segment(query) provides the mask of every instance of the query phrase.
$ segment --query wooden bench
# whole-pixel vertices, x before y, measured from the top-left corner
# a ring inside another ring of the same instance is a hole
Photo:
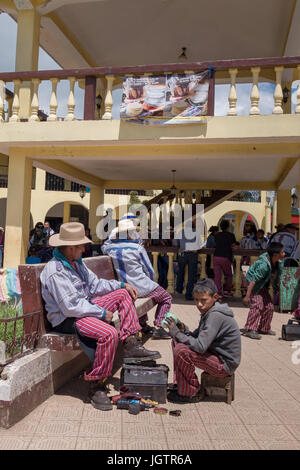
[[[39,264],[27,265],[19,265],[18,269],[23,307],[23,314],[39,313],[30,319],[31,323],[33,318],[34,324],[25,323],[25,331],[38,331],[38,336],[37,348],[47,348],[53,351],[72,351],[81,349],[77,338],[75,334],[63,334],[52,331],[51,325],[47,319],[43,300],[41,294],[40,276],[45,264]],[[116,278],[111,259],[109,256],[95,256],[97,257],[85,258],[83,261],[88,268],[92,271],[100,278],[111,280]],[[136,299],[135,306],[139,318],[146,314],[152,308],[157,304],[152,298]],[[119,319],[116,312],[113,319],[117,329],[119,329]]]

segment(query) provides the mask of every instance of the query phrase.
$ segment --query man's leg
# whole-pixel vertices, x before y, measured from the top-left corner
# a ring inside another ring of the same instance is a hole
[[[250,308],[244,329],[244,336],[250,337],[253,339],[261,339],[260,334],[259,336],[258,331],[262,316],[264,312],[264,307],[263,296],[259,293],[260,294],[252,295],[250,301]]]
[[[228,258],[224,258],[223,264],[223,268],[225,277],[225,287],[224,294],[230,295],[232,290],[232,273],[231,262]]]
[[[272,334],[271,325],[272,320],[274,311],[274,305],[272,301],[269,293],[267,289],[263,288],[261,292],[263,300],[263,304],[264,308],[261,316],[260,321],[258,328],[258,331],[263,334]]]
[[[218,357],[207,353],[202,354],[194,352],[187,346],[181,343],[177,343],[174,341],[172,345],[173,351],[174,368],[177,386],[178,386],[178,395],[185,397],[192,397],[198,394],[200,390],[200,385],[197,377],[195,373],[195,366],[205,371],[214,376],[224,377],[230,375],[224,369],[223,363],[221,361]]]
[[[188,281],[186,291],[186,299],[190,300],[193,299],[192,292],[197,279],[197,275],[198,257],[198,253],[188,253]]]
[[[218,294],[222,297],[223,290],[222,287],[222,258],[218,257],[214,257],[214,281],[218,290]]]
[[[176,284],[176,291],[180,293],[182,293],[183,289],[184,279],[185,267],[186,263],[186,259],[184,254],[182,254],[178,256],[178,270]]]
[[[170,310],[171,305],[172,301],[172,296],[164,289],[160,286],[155,289],[145,296],[145,299],[149,297],[154,299],[157,303],[157,308],[155,314],[154,326],[161,326],[161,322],[164,318],[166,313],[168,313]]]

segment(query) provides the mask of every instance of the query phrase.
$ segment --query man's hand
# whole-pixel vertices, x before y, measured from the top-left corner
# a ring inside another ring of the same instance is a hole
[[[177,326],[181,332],[184,332],[185,328],[184,322],[183,324],[182,322],[178,320],[177,325]]]
[[[127,283],[125,283],[125,287],[124,288],[128,291],[131,296],[134,302],[136,300],[138,296],[138,292],[136,288],[131,285]]]
[[[167,327],[170,329],[176,326],[177,326],[173,318],[169,317],[168,317],[163,320],[167,323]]]
[[[102,320],[108,323],[111,323],[113,318],[113,312],[106,310],[106,314],[104,320]]]
[[[250,297],[246,295],[243,299],[243,304],[247,307],[249,306],[250,298]]]

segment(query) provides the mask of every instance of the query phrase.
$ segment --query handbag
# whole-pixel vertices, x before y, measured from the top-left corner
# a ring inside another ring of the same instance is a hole
[[[289,341],[300,340],[300,319],[290,319],[287,324],[282,326],[282,339]]]

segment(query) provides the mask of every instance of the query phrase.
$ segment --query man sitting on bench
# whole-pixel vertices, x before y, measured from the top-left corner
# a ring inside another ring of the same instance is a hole
[[[137,298],[137,292],[135,288],[128,284],[114,280],[108,280],[100,279],[83,264],[81,257],[87,243],[93,242],[86,237],[83,224],[75,222],[71,222],[61,225],[59,234],[52,235],[49,239],[49,244],[54,247],[53,258],[46,265],[41,274],[42,295],[44,299],[48,319],[55,331],[62,333],[79,333],[82,337],[92,338],[97,341],[95,356],[92,369],[83,376],[91,385],[90,390],[91,402],[94,407],[101,410],[107,410],[112,409],[112,405],[107,395],[108,391],[105,382],[111,374],[114,359],[119,339],[124,345],[124,358],[140,358],[155,359],[161,356],[158,352],[146,350],[139,342],[138,334],[141,329],[133,301]],[[114,311],[118,311],[120,325],[119,338],[117,330],[111,324]]]
[[[217,288],[212,279],[202,279],[195,284],[193,294],[196,305],[201,314],[198,328],[193,333],[180,321],[176,324],[173,318],[165,319],[169,326],[170,335],[173,337],[174,383],[178,385],[168,395],[168,400],[175,403],[195,403],[201,401],[205,396],[201,393],[199,381],[195,373],[195,366],[214,376],[223,377],[233,374],[240,362],[241,356],[241,338],[239,328],[228,305],[217,302],[218,298]]]

